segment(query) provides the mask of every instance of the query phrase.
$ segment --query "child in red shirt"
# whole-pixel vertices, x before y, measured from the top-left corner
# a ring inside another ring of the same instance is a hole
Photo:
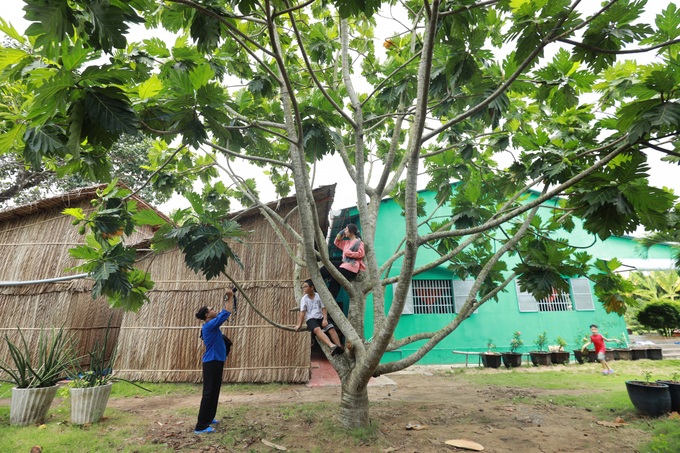
[[[603,368],[602,374],[606,375],[609,374],[613,374],[614,370],[609,366],[605,359],[605,355],[606,349],[605,342],[610,341],[608,342],[615,341],[618,343],[618,340],[608,339],[604,337],[598,333],[598,326],[594,324],[590,325],[591,334],[590,338],[590,342],[582,346],[582,351],[585,351],[587,347],[593,344],[595,351],[597,354],[597,359],[601,364]]]

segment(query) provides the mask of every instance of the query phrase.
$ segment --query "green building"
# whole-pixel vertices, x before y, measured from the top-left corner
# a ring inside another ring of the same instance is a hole
[[[555,292],[548,298],[538,301],[530,294],[521,292],[516,283],[511,284],[499,296],[499,301],[490,300],[480,307],[451,334],[420,360],[418,364],[448,364],[464,362],[466,356],[452,351],[485,352],[490,339],[499,352],[508,351],[513,332],[520,331],[525,345],[517,352],[528,352],[537,348],[532,343],[542,331],[547,331],[549,345],[555,345],[558,335],[568,342],[565,351],[581,347],[577,339],[589,334],[589,324],[598,324],[600,333],[609,338],[627,337],[625,319],[615,314],[608,314],[594,294],[592,282],[584,278],[570,279],[570,290],[568,294]],[[451,322],[467,297],[473,281],[461,281],[444,265],[415,276],[412,281],[408,300],[395,333],[397,339],[418,333],[437,330]],[[612,237],[603,241],[583,230],[578,223],[569,237],[571,244],[586,247],[594,258],[608,259],[618,258],[627,270],[669,269],[671,265],[671,252],[668,247],[655,246],[643,260],[640,256],[640,251],[632,237]],[[398,248],[405,234],[405,226],[401,208],[393,199],[386,199],[381,202],[378,218],[375,248],[378,264],[385,262]],[[356,207],[343,209],[333,220],[330,235],[331,239],[348,223],[356,223],[361,229],[361,222]],[[412,354],[425,341],[414,343],[385,354],[383,361],[397,360]],[[366,305],[366,338],[372,337],[373,315],[372,299],[369,294]],[[420,249],[416,268],[439,257],[433,250]],[[418,194],[426,201],[426,209],[436,205],[433,192],[423,191]],[[402,261],[396,261],[392,267],[389,276],[398,275]],[[388,310],[393,289],[391,284],[386,290],[386,310]],[[515,262],[508,261],[508,268],[512,268]],[[607,347],[617,346],[614,342]],[[346,296],[343,290],[340,297]]]

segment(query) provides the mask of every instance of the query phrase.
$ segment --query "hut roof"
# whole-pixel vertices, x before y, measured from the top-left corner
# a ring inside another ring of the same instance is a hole
[[[314,199],[316,203],[320,227],[322,231],[328,231],[329,225],[328,213],[330,213],[332,204],[334,199],[336,184],[321,186],[313,190]],[[297,206],[297,200],[295,194],[266,204],[268,207],[277,211],[281,210],[285,210],[293,206]],[[257,207],[252,207],[231,214],[230,218],[246,219],[252,217],[261,215]]]
[[[35,213],[56,208],[75,206],[83,201],[95,198],[97,191],[107,187],[107,183],[98,185],[81,188],[72,191],[18,206],[11,207],[0,211],[0,223],[20,217],[28,216]],[[133,198],[137,203],[140,208],[153,210],[166,221],[170,221],[168,217],[149,203],[133,194]],[[128,188],[124,183],[118,183],[120,187]]]

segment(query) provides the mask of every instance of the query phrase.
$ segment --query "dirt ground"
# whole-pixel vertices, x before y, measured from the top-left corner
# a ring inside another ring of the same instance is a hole
[[[283,386],[281,391],[274,393],[252,391],[245,394],[222,394],[218,414],[222,421],[214,435],[197,436],[192,433],[194,418],[186,415],[198,409],[199,395],[187,397],[159,397],[111,400],[108,406],[141,415],[148,421],[147,436],[143,443],[162,444],[173,450],[192,452],[258,451],[276,451],[274,444],[293,452],[322,451],[426,453],[431,452],[466,451],[445,445],[446,440],[464,438],[480,443],[489,453],[578,452],[631,453],[650,436],[645,432],[630,426],[615,428],[598,425],[597,417],[585,409],[560,406],[535,402],[531,404],[519,402],[515,398],[530,399],[558,393],[552,390],[536,389],[514,389],[495,386],[473,386],[451,374],[416,371],[389,375],[394,384],[369,387],[371,419],[378,422],[379,430],[372,440],[363,444],[354,439],[319,439],[313,427],[318,421],[284,412],[298,403],[321,402],[332,408],[339,406],[339,387]],[[249,412],[244,416],[230,416],[230,408],[247,405]],[[583,393],[578,390],[559,390],[558,394]],[[233,447],[222,439],[233,436]],[[423,429],[405,429],[409,424]],[[338,419],[331,412],[330,421]]]

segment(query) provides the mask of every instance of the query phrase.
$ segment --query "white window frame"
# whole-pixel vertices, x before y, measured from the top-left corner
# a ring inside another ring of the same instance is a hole
[[[570,308],[566,310],[555,310],[555,312],[584,311],[595,311],[590,282],[587,278],[570,278],[570,293],[564,293],[564,295],[568,295],[571,303]],[[536,300],[531,293],[521,291],[517,279],[515,283],[517,294],[519,312],[550,312],[550,310],[541,310],[539,306],[539,301]]]

